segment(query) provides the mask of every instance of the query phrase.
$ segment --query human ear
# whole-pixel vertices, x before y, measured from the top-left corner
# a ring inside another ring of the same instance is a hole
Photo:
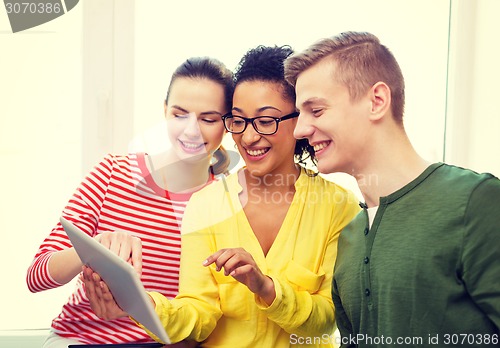
[[[370,90],[371,110],[371,114],[370,118],[373,120],[378,120],[391,111],[391,92],[389,87],[386,83],[382,82],[376,82]]]

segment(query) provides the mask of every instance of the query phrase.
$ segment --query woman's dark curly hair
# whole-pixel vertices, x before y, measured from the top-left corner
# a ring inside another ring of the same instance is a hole
[[[294,103],[295,103],[296,96],[294,87],[285,80],[284,71],[284,60],[293,53],[293,49],[289,45],[271,47],[260,45],[258,47],[251,49],[243,56],[238,65],[234,74],[235,85],[247,81],[266,81],[281,84],[284,97]],[[304,164],[308,158],[315,164],[314,149],[309,144],[307,139],[298,139],[296,143],[294,154],[299,163]]]

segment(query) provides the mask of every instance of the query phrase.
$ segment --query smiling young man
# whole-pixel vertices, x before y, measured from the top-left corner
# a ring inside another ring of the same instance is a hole
[[[324,173],[344,172],[355,176],[364,198],[363,210],[341,233],[332,289],[332,293],[343,346],[386,346],[390,344],[428,346],[497,346],[500,340],[500,181],[490,174],[479,174],[470,170],[442,163],[429,163],[416,152],[408,138],[403,124],[404,102],[404,80],[399,66],[391,52],[371,33],[347,32],[317,42],[302,52],[288,58],[285,65],[287,79],[296,89],[296,104],[300,114],[294,134],[296,138],[306,138],[315,149],[319,170]]]

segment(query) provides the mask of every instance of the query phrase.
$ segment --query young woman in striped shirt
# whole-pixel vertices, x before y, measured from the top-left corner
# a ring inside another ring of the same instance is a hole
[[[64,209],[62,215],[81,229],[129,262],[136,268],[146,289],[159,292],[172,299],[177,294],[180,257],[180,224],[187,202],[192,194],[214,180],[214,175],[226,172],[230,160],[220,144],[225,133],[221,117],[230,110],[234,84],[232,74],[221,62],[210,58],[192,58],[187,60],[173,73],[164,106],[169,139],[173,147],[160,155],[150,155],[142,153],[133,153],[126,155],[107,155],[83,180]],[[93,313],[85,293],[81,276],[82,264],[61,225],[57,224],[41,245],[27,273],[27,284],[30,291],[37,292],[55,288],[67,283],[77,276],[76,288],[64,305],[60,314],[53,320],[50,334],[43,347],[47,348],[66,347],[70,344],[94,344],[144,342],[153,342],[147,334],[127,317],[105,322]],[[212,166],[212,157],[217,160]]]

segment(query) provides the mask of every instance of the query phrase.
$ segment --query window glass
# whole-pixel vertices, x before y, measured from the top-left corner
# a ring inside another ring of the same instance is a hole
[[[3,287],[0,305],[8,314],[0,317],[0,330],[48,328],[72,289],[72,285],[36,294],[28,293],[25,281],[26,271],[39,245],[58,220],[61,211],[88,168],[82,169],[83,136],[94,136],[98,129],[86,128],[89,134],[82,135],[82,86],[85,79],[99,80],[99,76],[82,76],[82,42],[83,22],[97,30],[118,32],[124,24],[133,29],[133,52],[113,51],[115,58],[132,53],[131,65],[120,68],[131,73],[134,85],[133,98],[119,101],[123,107],[133,109],[132,134],[148,134],[148,142],[155,138],[161,146],[165,146],[160,124],[163,119],[163,102],[172,71],[188,56],[215,56],[233,70],[246,50],[259,45],[290,45],[297,50],[303,49],[318,39],[349,30],[373,32],[393,51],[401,66],[406,82],[406,129],[418,152],[431,161],[442,160],[444,141],[444,120],[446,100],[446,77],[450,1],[420,0],[351,1],[339,0],[319,0],[298,6],[288,0],[240,2],[222,0],[215,3],[199,0],[187,2],[179,1],[150,0],[121,2],[119,6],[135,6],[133,21],[111,27],[114,20],[93,23],[92,12],[84,12],[82,2],[65,15],[53,21],[21,33],[12,34],[6,13],[0,10],[0,68],[2,101],[0,105],[0,156],[3,184],[0,229],[6,245],[0,255],[0,262],[8,270],[5,279],[9,285]],[[340,174],[327,176],[356,191],[357,186],[351,177]],[[230,135],[225,138],[226,148],[235,150]],[[128,147],[108,149],[124,153]],[[96,56],[109,54],[94,48]],[[95,7],[98,1],[87,1]],[[86,120],[97,115],[84,115]],[[93,154],[97,159],[102,154]]]

